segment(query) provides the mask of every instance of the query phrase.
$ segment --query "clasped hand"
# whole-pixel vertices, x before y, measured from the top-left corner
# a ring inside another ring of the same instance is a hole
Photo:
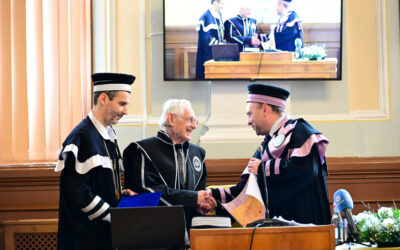
[[[257,47],[260,46],[261,43],[258,37],[257,33],[256,33],[252,36],[251,43],[253,47]]]
[[[200,190],[199,192],[198,190],[197,207],[197,212],[202,215],[208,215],[212,212],[215,211],[217,204],[216,200],[213,198],[211,190]]]

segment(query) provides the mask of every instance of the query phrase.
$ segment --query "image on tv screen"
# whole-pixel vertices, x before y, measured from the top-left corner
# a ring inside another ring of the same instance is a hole
[[[341,80],[342,30],[342,0],[163,0],[164,46],[164,80],[168,81],[185,80],[301,80]]]

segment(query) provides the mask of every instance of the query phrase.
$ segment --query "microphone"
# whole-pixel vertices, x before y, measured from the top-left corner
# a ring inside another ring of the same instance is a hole
[[[343,213],[348,222],[348,228],[351,237],[348,237],[358,242],[359,238],[358,229],[353,219],[353,217],[351,211],[353,208],[353,201],[349,193],[344,189],[338,189],[334,194],[334,203],[339,211]]]
[[[302,49],[302,40],[300,38],[296,38],[295,41],[295,51],[296,59],[297,59],[301,58],[303,54]]]

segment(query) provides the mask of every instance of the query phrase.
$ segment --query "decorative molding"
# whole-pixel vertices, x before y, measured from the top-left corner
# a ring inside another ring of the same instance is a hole
[[[377,30],[378,62],[379,100],[379,104],[380,110],[384,114],[386,114],[388,120],[390,117],[390,102],[389,91],[390,87],[389,74],[389,60],[388,39],[388,35],[387,31],[388,25],[388,18],[387,7],[388,1],[384,1],[376,0],[377,18]]]
[[[302,117],[310,122],[315,121],[346,121],[369,120],[375,121],[376,120],[387,120],[391,118],[390,109],[390,100],[389,91],[390,87],[389,74],[389,69],[388,36],[387,31],[388,23],[386,10],[387,1],[376,0],[376,28],[377,32],[376,36],[377,42],[377,53],[378,59],[377,63],[378,67],[379,110],[363,110],[358,111],[350,110],[349,113],[326,115],[296,115],[296,117]]]
[[[117,42],[116,11],[116,0],[105,0],[103,1],[92,1],[92,5],[93,11],[92,10],[93,30],[93,72],[115,72],[117,68],[116,61]]]

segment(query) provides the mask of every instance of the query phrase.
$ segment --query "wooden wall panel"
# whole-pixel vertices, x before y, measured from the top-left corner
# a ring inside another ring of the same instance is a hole
[[[59,184],[59,173],[54,172],[55,163],[35,163],[33,164],[5,165],[0,165],[0,222],[5,220],[22,219],[47,218],[58,218]]]
[[[59,184],[59,173],[54,172],[54,163],[48,164],[37,164],[7,165],[0,166],[0,223],[5,220],[53,218],[58,218]],[[384,157],[362,158],[351,157],[349,158],[328,158],[328,164],[329,176],[327,177],[329,196],[332,203],[333,193],[338,189],[343,188],[349,191],[354,201],[355,207],[354,212],[357,213],[365,209],[362,202],[369,204],[375,209],[378,204],[388,206],[394,202],[400,207],[400,162],[400,157]],[[234,184],[240,181],[240,175],[249,159],[219,159],[217,160],[207,160],[208,180],[207,185]]]

